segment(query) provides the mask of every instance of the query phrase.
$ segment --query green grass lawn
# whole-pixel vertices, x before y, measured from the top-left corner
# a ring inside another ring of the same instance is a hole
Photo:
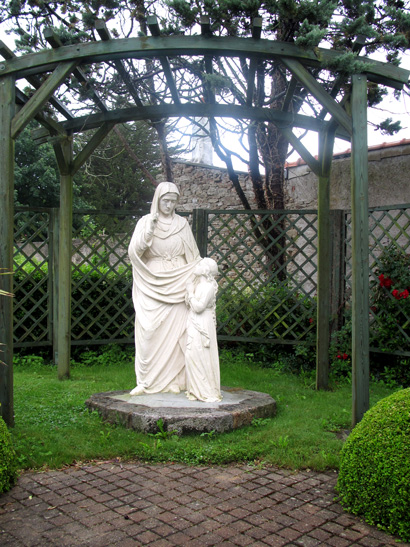
[[[189,464],[222,464],[245,461],[260,465],[267,463],[294,469],[310,468],[316,470],[337,469],[342,442],[334,432],[351,427],[351,386],[347,383],[338,385],[331,391],[314,391],[312,376],[298,376],[256,366],[239,356],[224,350],[221,354],[221,382],[223,386],[238,387],[269,393],[277,402],[277,416],[271,419],[255,419],[252,425],[229,433],[193,435],[181,437],[160,435],[154,436],[103,423],[97,413],[88,411],[83,403],[93,393],[117,390],[128,390],[135,386],[133,363],[131,357],[101,361],[89,359],[73,366],[70,380],[58,381],[56,368],[36,362],[15,367],[15,426],[12,430],[12,435],[21,468],[56,468],[74,463],[96,459],[136,459],[155,462],[166,461],[183,462]],[[371,384],[371,405],[395,391],[380,384]]]

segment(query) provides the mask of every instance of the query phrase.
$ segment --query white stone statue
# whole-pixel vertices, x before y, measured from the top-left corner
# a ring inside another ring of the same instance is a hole
[[[131,395],[135,395],[165,392],[177,393],[186,390],[185,367],[186,330],[188,311],[185,302],[186,287],[200,258],[199,252],[191,230],[186,219],[174,213],[180,194],[175,183],[163,182],[156,189],[151,208],[151,213],[141,218],[137,224],[128,249],[133,271],[133,299],[135,310],[135,366],[137,386],[131,391]]]
[[[208,118],[194,118],[195,124],[192,125],[192,134],[193,148],[191,162],[198,163],[209,165],[213,165],[213,149],[210,134],[210,126]]]
[[[220,377],[219,358],[216,331],[216,320],[215,309],[218,286],[215,277],[218,273],[217,263],[212,258],[204,258],[197,265],[194,271],[195,281],[188,284],[187,290],[186,301],[189,311],[187,327],[186,370],[187,397],[191,400],[198,400],[206,402],[217,402],[222,400],[220,388]]]

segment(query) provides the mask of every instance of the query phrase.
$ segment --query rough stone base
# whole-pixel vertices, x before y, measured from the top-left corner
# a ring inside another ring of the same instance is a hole
[[[198,401],[189,401],[183,392],[179,394],[163,393],[148,395],[131,396],[128,391],[118,391],[94,394],[85,403],[90,410],[97,410],[104,420],[146,433],[156,433],[158,429],[157,421],[162,419],[164,431],[176,431],[178,435],[189,433],[216,432],[226,432],[250,424],[254,418],[264,418],[273,417],[276,413],[276,402],[270,395],[258,392],[226,387],[222,389],[223,400],[218,403],[206,403]]]

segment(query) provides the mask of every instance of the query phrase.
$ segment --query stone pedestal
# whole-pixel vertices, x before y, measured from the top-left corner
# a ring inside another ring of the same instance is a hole
[[[198,401],[191,401],[186,398],[185,393],[176,394],[166,393],[133,396],[127,391],[118,391],[94,394],[86,402],[86,406],[91,410],[97,410],[104,420],[146,433],[156,433],[158,429],[157,421],[162,420],[165,431],[175,431],[180,435],[187,433],[198,433],[214,431],[219,433],[233,430],[250,424],[254,418],[266,418],[273,417],[276,413],[276,402],[270,395],[254,391],[222,387],[223,401],[216,403],[206,403]]]

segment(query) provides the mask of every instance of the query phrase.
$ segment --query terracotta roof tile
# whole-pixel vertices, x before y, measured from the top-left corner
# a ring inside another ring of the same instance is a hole
[[[388,148],[391,148],[404,145],[410,145],[410,139],[403,138],[402,140],[394,142],[385,142],[380,144],[369,146],[367,150],[372,151]],[[295,162],[286,163],[284,167],[294,167],[307,164],[302,158],[298,158]],[[333,158],[337,159],[336,158],[344,156],[349,156],[351,152],[350,148],[342,152],[338,152],[334,153]],[[316,154],[315,158],[318,159],[318,157]]]

